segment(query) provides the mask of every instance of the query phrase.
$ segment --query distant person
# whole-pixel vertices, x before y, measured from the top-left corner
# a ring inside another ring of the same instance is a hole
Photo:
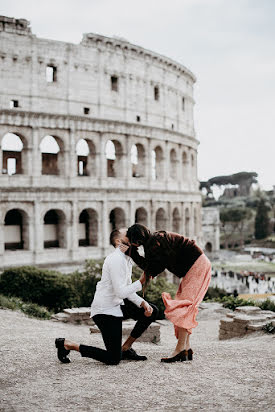
[[[132,283],[132,259],[124,253],[129,247],[125,245],[126,239],[126,229],[113,230],[110,236],[110,243],[115,247],[115,251],[105,258],[102,270],[102,278],[97,284],[95,295],[91,307],[91,316],[101,332],[106,349],[104,350],[96,347],[79,344],[60,338],[56,339],[57,355],[59,360],[63,363],[70,363],[68,356],[70,350],[78,351],[83,357],[87,357],[95,359],[109,365],[115,365],[119,363],[121,359],[126,359],[139,361],[148,359],[144,356],[140,356],[132,349],[132,345],[144,332],[152,322],[156,320],[158,313],[158,308],[154,305],[147,302],[135,293],[141,290],[146,279],[143,273],[140,279]],[[135,319],[137,321],[130,335],[121,347],[122,335],[122,321],[129,318]]]
[[[131,247],[127,252],[132,258],[145,272],[147,281],[167,269],[182,280],[174,300],[169,293],[162,293],[162,297],[166,308],[165,315],[174,325],[175,332],[178,342],[171,356],[167,358],[162,358],[162,362],[174,362],[179,361],[192,360],[193,356],[193,352],[190,346],[190,337],[193,328],[197,326],[196,317],[198,310],[198,306],[203,299],[207,291],[211,277],[211,264],[207,257],[195,242],[195,241],[175,233],[163,231],[158,231],[153,233],[146,227],[140,224],[135,224],[128,229],[127,234]],[[145,255],[144,257],[140,256],[136,247],[141,245],[143,246]]]

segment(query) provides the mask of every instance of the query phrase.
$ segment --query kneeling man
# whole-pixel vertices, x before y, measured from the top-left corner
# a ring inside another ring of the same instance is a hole
[[[136,293],[142,289],[142,285],[145,281],[145,277],[143,274],[140,279],[132,283],[132,259],[124,253],[128,248],[126,233],[127,229],[113,230],[110,236],[110,243],[115,247],[115,251],[106,257],[102,270],[102,278],[97,284],[95,295],[91,307],[91,316],[101,332],[106,350],[91,346],[84,345],[71,342],[62,338],[58,338],[55,342],[57,349],[58,359],[64,363],[69,363],[70,359],[67,356],[71,350],[79,351],[83,357],[89,357],[97,360],[109,365],[115,365],[119,363],[121,359],[142,360],[147,360],[146,356],[140,356],[132,349],[132,345],[142,334],[152,322],[156,320],[158,313],[158,308],[154,305],[148,303]],[[130,335],[121,347],[122,335],[122,320],[131,318],[137,321]]]

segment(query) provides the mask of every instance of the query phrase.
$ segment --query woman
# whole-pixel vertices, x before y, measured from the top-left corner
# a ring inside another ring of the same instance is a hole
[[[147,281],[167,269],[175,275],[182,279],[174,300],[169,293],[162,293],[162,298],[166,308],[165,313],[166,317],[174,324],[175,334],[178,341],[175,349],[170,357],[166,358],[162,358],[162,362],[174,362],[179,361],[192,360],[193,356],[193,352],[190,346],[190,336],[192,329],[198,325],[196,321],[196,316],[198,312],[198,306],[202,300],[208,288],[211,277],[211,266],[210,262],[203,252],[194,241],[188,238],[172,232],[160,231],[152,233],[143,225],[139,224],[135,224],[128,229],[127,234],[131,246],[127,252],[139,267],[143,269],[145,273]],[[144,251],[145,257],[140,256],[136,248],[141,245],[144,247]]]

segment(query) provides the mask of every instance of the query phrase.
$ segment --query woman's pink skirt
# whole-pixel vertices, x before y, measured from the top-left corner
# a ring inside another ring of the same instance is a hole
[[[162,298],[166,308],[165,313],[166,318],[170,320],[174,325],[176,338],[178,338],[178,328],[182,328],[187,329],[188,333],[192,334],[192,328],[195,328],[199,324],[196,320],[199,305],[203,299],[208,289],[211,278],[211,263],[204,253],[195,262],[184,277],[182,279],[175,297],[175,299],[172,299],[170,294],[166,292],[162,292]]]

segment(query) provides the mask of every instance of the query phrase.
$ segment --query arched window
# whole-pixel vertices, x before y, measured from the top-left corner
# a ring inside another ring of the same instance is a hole
[[[185,234],[188,238],[190,235],[190,213],[188,208],[186,208],[185,211]]]
[[[139,144],[132,145],[131,152],[132,174],[133,177],[141,177],[145,176],[145,166],[146,168],[145,159],[145,151],[143,145]]]
[[[118,207],[111,211],[109,216],[110,226],[110,231],[115,230],[113,229],[118,229],[122,228],[126,226],[126,220],[124,210]]]
[[[79,246],[97,246],[98,244],[98,216],[96,211],[92,209],[84,209],[79,216],[78,236],[79,242]]]
[[[66,234],[65,216],[62,210],[51,209],[45,214],[44,219],[44,248],[66,248],[66,238],[65,234]]]
[[[123,164],[122,160],[123,156],[123,151],[122,146],[120,142],[116,140],[108,140],[106,144],[105,151],[106,158],[107,160],[107,177],[122,177],[123,175]]]
[[[166,230],[166,222],[167,222],[165,210],[163,208],[159,208],[156,213],[156,230]]]
[[[137,209],[135,213],[135,223],[139,223],[144,225],[147,226],[148,222],[148,215],[146,209],[142,207],[141,207]]]
[[[175,181],[177,178],[177,155],[175,149],[172,149],[170,152],[170,178],[174,179]]]
[[[4,244],[5,250],[29,249],[29,232],[28,234],[29,228],[28,222],[29,220],[27,215],[24,211],[17,209],[12,209],[6,213],[5,219],[4,234]]]
[[[176,233],[179,233],[180,231],[180,214],[178,208],[176,208],[173,210],[172,219],[172,231]]]
[[[155,180],[159,180],[163,179],[164,172],[163,171],[163,160],[164,162],[163,155],[163,151],[161,147],[159,146],[157,146],[152,152],[152,179]]]
[[[79,176],[95,176],[96,174],[96,162],[95,164],[96,156],[96,152],[95,147],[92,141],[90,140],[80,139],[77,144],[76,146],[77,160],[77,172]]]
[[[54,137],[47,134],[42,140],[40,144],[40,150],[42,154],[42,175],[57,175],[61,174],[61,171],[64,166],[63,163],[63,152],[61,151],[61,147],[62,143],[60,139]]]
[[[212,251],[212,243],[211,242],[207,242],[205,246],[205,250],[206,252],[211,253]]]
[[[2,173],[10,175],[19,174],[23,174],[23,166],[22,151],[24,146],[22,140],[18,135],[11,133],[6,133],[3,138],[1,144],[3,155]]]

